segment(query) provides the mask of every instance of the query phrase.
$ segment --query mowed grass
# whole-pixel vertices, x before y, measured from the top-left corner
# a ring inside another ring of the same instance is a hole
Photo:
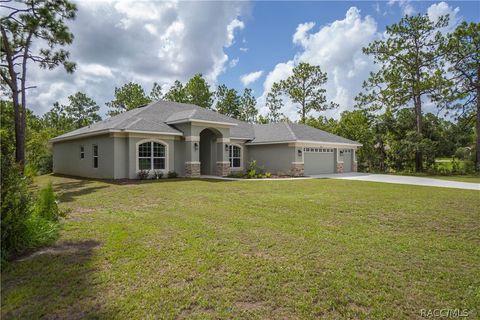
[[[119,184],[48,176],[38,178],[39,185],[51,180],[61,196],[62,208],[71,208],[58,241],[50,248],[11,264],[2,272],[1,318],[50,318],[200,319],[237,318],[268,319],[332,319],[347,318],[370,319],[421,319],[421,309],[467,309],[472,320],[480,315],[480,193],[475,191],[338,180],[257,181],[171,180]]]

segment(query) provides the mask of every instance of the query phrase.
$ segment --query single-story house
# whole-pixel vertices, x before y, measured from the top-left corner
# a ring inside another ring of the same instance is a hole
[[[54,173],[94,178],[113,179],[137,179],[140,171],[149,171],[151,175],[157,170],[164,172],[175,171],[179,176],[193,177],[203,175],[228,176],[231,172],[246,170],[251,160],[256,160],[258,165],[267,171],[278,174],[289,174],[296,176],[357,171],[356,149],[362,145],[357,142],[304,125],[292,123],[250,124],[195,105],[164,101],[160,100],[62,135],[52,139]]]

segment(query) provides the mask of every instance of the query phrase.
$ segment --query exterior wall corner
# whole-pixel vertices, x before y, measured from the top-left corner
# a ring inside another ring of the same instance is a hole
[[[230,165],[229,161],[217,161],[216,166],[216,175],[224,177],[229,175],[230,173]]]
[[[200,175],[200,162],[187,162],[189,161],[185,162],[185,176],[188,177],[199,177]]]
[[[291,166],[291,175],[295,177],[299,177],[304,176],[304,163],[293,162]]]

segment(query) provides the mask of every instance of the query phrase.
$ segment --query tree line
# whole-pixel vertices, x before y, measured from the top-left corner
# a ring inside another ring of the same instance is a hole
[[[384,38],[374,41],[362,50],[372,58],[378,69],[365,80],[362,91],[355,97],[355,110],[342,113],[338,120],[312,116],[339,106],[335,103],[327,100],[325,85],[329,76],[318,66],[302,62],[295,65],[290,76],[274,84],[266,94],[267,114],[259,116],[256,98],[248,87],[241,93],[222,84],[213,90],[201,74],[196,74],[185,83],[176,80],[164,94],[159,83],[154,83],[149,94],[138,84],[131,82],[115,89],[113,100],[106,103],[108,110],[107,115],[112,116],[160,99],[198,105],[247,122],[260,123],[291,121],[285,114],[286,105],[297,108],[300,122],[362,142],[364,146],[359,152],[359,164],[362,169],[376,171],[414,169],[419,172],[433,165],[435,157],[453,155],[460,147],[472,149],[476,169],[480,169],[480,104],[478,98],[480,91],[480,24],[463,22],[451,33],[443,33],[450,20],[446,15],[433,22],[424,14],[403,17],[399,22],[387,27]],[[78,92],[70,96],[66,105],[55,103],[50,111],[40,118],[32,114],[27,107],[26,95],[27,63],[35,63],[48,70],[62,65],[67,72],[74,72],[75,66],[64,47],[75,39],[65,23],[75,18],[76,6],[66,0],[47,2],[31,0],[24,2],[23,6],[3,5],[11,13],[1,18],[2,68],[0,73],[4,90],[9,93],[11,103],[2,102],[2,121],[8,129],[7,120],[11,119],[10,131],[5,133],[14,143],[15,161],[22,171],[26,160],[36,167],[48,157],[47,138],[93,123],[101,119],[98,104],[84,93]],[[32,49],[32,44],[36,42],[48,45],[35,54]],[[443,116],[450,116],[453,122],[445,120]],[[431,113],[425,113],[426,103]]]

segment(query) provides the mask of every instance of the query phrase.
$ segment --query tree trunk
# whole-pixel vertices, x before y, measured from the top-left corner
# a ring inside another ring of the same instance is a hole
[[[15,133],[15,160],[20,165],[20,169],[23,170],[25,155],[25,112],[21,111],[25,108],[20,106],[19,99],[19,92],[17,84],[18,79],[17,74],[14,68],[14,60],[12,51],[8,39],[6,31],[1,25],[0,30],[2,37],[3,43],[2,43],[5,54],[5,59],[8,65],[8,71],[11,79],[4,77],[3,79],[9,86],[12,92],[12,99],[14,111]]]
[[[17,164],[19,164],[21,170],[23,171],[23,167],[25,156],[24,149],[25,151],[25,136],[24,131],[21,124],[22,122],[22,112],[21,107],[19,101],[18,92],[12,92],[12,98],[14,111],[15,131],[15,159]]]
[[[19,156],[17,159],[17,163],[18,163],[22,172],[24,167],[25,161],[25,143],[26,121],[26,81],[27,67],[28,51],[30,46],[33,33],[30,31],[27,37],[22,60],[22,68],[21,87],[20,91],[21,95],[21,104],[18,106],[20,110],[20,115],[19,122],[16,121],[16,125],[19,124],[18,134],[16,144],[16,151]],[[18,96],[17,99],[18,102]]]
[[[414,99],[415,110],[416,122],[416,131],[419,139],[421,139],[422,135],[422,113],[421,96],[415,96]],[[421,150],[417,149],[415,153],[415,171],[420,173],[423,169],[423,155]]]
[[[475,169],[480,172],[480,67],[478,67],[477,70],[477,78],[476,89],[477,93],[476,102],[476,114],[476,150],[475,165]]]

